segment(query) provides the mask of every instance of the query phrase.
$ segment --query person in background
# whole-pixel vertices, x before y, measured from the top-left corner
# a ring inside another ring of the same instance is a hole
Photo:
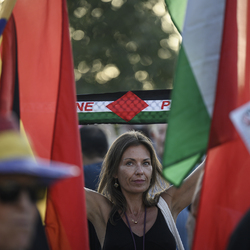
[[[118,136],[128,131],[129,131],[133,130],[138,131],[142,133],[146,136],[151,139],[151,133],[150,135],[151,129],[151,124],[119,124],[118,128],[118,132],[119,131],[117,136]]]
[[[164,152],[164,148],[166,133],[168,124],[162,123],[164,124],[153,124],[150,131],[150,136],[152,139],[153,143],[160,161],[162,161],[163,156]],[[177,218],[176,224],[185,250],[189,250],[188,239],[188,234],[186,226],[187,220],[189,214],[188,209],[188,207],[185,207],[179,214]]]
[[[152,140],[156,151],[160,161],[162,161],[163,156],[164,152],[164,147],[166,134],[167,128],[168,125],[165,123],[161,123],[163,124],[154,124],[151,126],[150,133],[150,137]]]
[[[101,170],[103,159],[108,149],[108,141],[105,133],[102,129],[95,125],[87,125],[80,127],[80,135],[82,154],[83,162],[84,168],[83,166],[84,173],[85,187],[93,190],[97,190],[98,185],[98,181]],[[97,237],[96,232],[91,222],[88,220],[89,237],[90,247],[91,250],[97,250],[101,249],[99,241]]]
[[[38,211],[36,205],[37,201],[44,198],[46,187],[61,179],[80,175],[77,167],[57,162],[51,162],[32,155],[29,144],[26,139],[22,137],[18,130],[16,121],[13,116],[0,115],[0,250],[26,250],[31,248],[36,232],[36,227],[38,218]]]
[[[89,188],[93,190],[97,190],[98,184],[98,180],[101,169],[102,163],[105,155],[108,149],[108,142],[107,137],[102,129],[95,125],[85,125],[80,128],[80,134],[81,146],[83,162],[84,168],[83,166],[84,171],[85,187]]]

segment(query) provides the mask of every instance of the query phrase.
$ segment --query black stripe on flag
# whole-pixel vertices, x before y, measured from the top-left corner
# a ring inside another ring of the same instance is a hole
[[[118,99],[127,93],[128,92],[115,92],[113,93],[91,94],[79,95],[77,95],[77,100],[78,102],[83,101],[114,101]],[[131,91],[135,94],[140,98],[143,100],[159,100],[170,99],[171,91],[171,89],[164,89],[162,90],[157,90],[137,91]]]

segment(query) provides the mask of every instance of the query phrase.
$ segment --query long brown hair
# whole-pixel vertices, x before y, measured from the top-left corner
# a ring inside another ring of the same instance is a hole
[[[152,143],[150,139],[139,131],[133,131],[128,131],[121,135],[113,142],[108,151],[103,162],[102,168],[99,180],[98,192],[104,195],[112,202],[114,206],[111,212],[110,219],[111,217],[111,222],[114,222],[113,217],[116,211],[121,211],[123,215],[127,208],[127,203],[125,197],[121,191],[120,186],[118,188],[114,187],[115,181],[116,181],[114,177],[117,172],[122,156],[126,149],[130,147],[130,146],[143,145],[146,147],[150,154],[152,167],[152,177],[151,182],[149,187],[143,194],[143,201],[144,205],[148,207],[156,205],[158,200],[158,191],[162,191],[167,185],[166,181],[162,177],[161,173],[162,169],[162,165],[158,159]]]

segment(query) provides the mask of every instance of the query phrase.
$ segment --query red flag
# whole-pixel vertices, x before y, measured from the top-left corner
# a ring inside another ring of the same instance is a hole
[[[250,101],[250,84],[249,80],[250,52],[250,1],[234,0],[227,0],[226,7],[222,45],[216,96],[214,111],[211,127],[209,147],[202,190],[193,246],[193,250],[217,250],[226,249],[229,238],[234,228],[250,206],[250,200],[246,194],[250,188],[249,176],[250,174],[250,155],[245,145],[235,129],[229,117],[229,113],[235,109]]]
[[[19,85],[20,97],[20,115],[25,130],[32,140],[36,152],[39,156],[47,158],[77,165],[82,173],[82,168],[80,144],[80,140],[78,132],[78,123],[75,104],[76,100],[75,85],[73,71],[73,64],[70,40],[66,0],[47,0],[43,1],[33,0],[27,0],[25,1],[18,1],[14,9],[14,14],[17,30],[18,60]],[[62,181],[51,188],[48,193],[46,216],[46,230],[51,248],[53,250],[66,250],[89,249],[87,224],[84,189],[83,174],[79,177],[72,179]]]
[[[1,62],[2,66],[1,70],[0,89],[0,112],[1,114],[5,114],[9,113],[12,109],[13,105],[13,101],[15,81],[16,71],[16,35],[14,21],[13,17],[11,16],[8,21],[3,33],[3,38],[1,44]]]

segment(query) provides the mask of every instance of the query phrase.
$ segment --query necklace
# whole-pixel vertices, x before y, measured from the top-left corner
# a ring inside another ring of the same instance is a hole
[[[131,218],[131,221],[135,224],[137,224],[140,218],[142,213],[141,212],[137,220],[135,220]]]
[[[126,212],[124,213],[125,215],[125,217],[130,230],[131,235],[133,240],[134,245],[134,249],[137,250],[135,241],[133,233],[129,222],[128,218],[126,214]],[[143,237],[143,250],[145,249],[145,236],[146,220],[146,207],[145,207],[144,222]],[[138,224],[138,221],[137,222]]]

